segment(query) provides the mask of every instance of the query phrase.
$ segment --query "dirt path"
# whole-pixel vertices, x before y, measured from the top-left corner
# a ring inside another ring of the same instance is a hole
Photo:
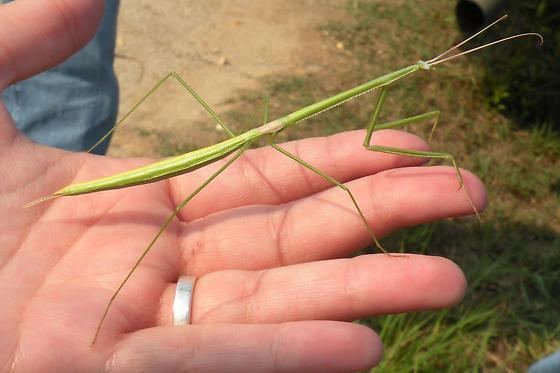
[[[122,0],[119,22],[116,67],[121,89],[121,115],[133,105],[148,89],[169,72],[175,71],[191,84],[220,113],[227,109],[227,102],[241,89],[258,89],[260,77],[281,74],[303,75],[324,68],[332,55],[337,53],[336,42],[317,28],[344,13],[344,2],[333,0],[267,1],[238,0],[234,1],[218,0],[197,1],[191,0],[156,2],[145,0]],[[116,156],[158,156],[158,142],[171,133],[181,137],[188,136],[190,142],[199,145],[214,142],[217,135],[214,126],[197,104],[176,84],[168,84],[130,118],[130,122],[115,134],[109,154]],[[203,128],[199,125],[201,121],[209,124]]]

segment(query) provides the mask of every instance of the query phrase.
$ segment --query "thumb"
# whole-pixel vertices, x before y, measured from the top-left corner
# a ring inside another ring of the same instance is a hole
[[[38,73],[61,62],[77,51],[91,39],[96,31],[102,16],[104,1],[96,0],[53,0],[45,1],[19,0],[0,6],[0,93],[9,85]]]

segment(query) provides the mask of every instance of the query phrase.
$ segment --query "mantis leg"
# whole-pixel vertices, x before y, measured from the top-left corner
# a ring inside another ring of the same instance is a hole
[[[348,187],[333,178],[325,173],[289,152],[274,143],[274,135],[271,135],[270,140],[270,145],[275,149],[301,165],[314,172],[329,182],[345,191],[349,196],[361,219],[365,225],[369,234],[377,248],[378,248],[385,253],[389,254],[382,246],[376,237],[366,219],[354,196]]]
[[[353,194],[349,188],[332,177],[296,156],[277,145],[274,141],[275,134],[271,134],[269,138],[270,145],[276,150],[303,166],[314,172],[335,186],[340,188],[348,194],[352,202],[372,239],[376,247],[386,254],[393,256],[401,256],[388,253],[379,242],[367,221]],[[269,111],[268,112],[269,102],[268,97],[266,97],[264,104],[264,123],[267,123],[269,119],[268,117]]]
[[[378,100],[376,104],[370,121],[367,130],[363,145],[365,149],[369,150],[392,154],[426,158],[435,159],[444,159],[450,161],[456,172],[459,183],[459,189],[461,189],[479,220],[481,219],[477,209],[474,204],[465,187],[463,178],[455,159],[451,154],[442,152],[422,151],[416,151],[384,146],[372,145],[371,140],[372,135],[375,130],[397,127],[412,123],[423,121],[429,119],[434,119],[434,124],[430,136],[430,140],[439,120],[440,113],[438,110],[419,115],[381,124],[377,124],[379,115],[386,98],[388,90],[385,85],[381,90]]]
[[[387,252],[380,243],[373,232],[365,217],[354,196],[348,187],[320,170],[277,145],[274,141],[275,134],[271,134],[269,138],[269,142],[272,147],[281,153],[303,166],[316,173],[324,179],[345,191],[349,196],[368,232],[377,248],[387,254],[394,255]],[[269,105],[269,100],[266,96],[264,103],[264,123],[268,123]]]
[[[220,125],[231,138],[235,137],[234,133],[223,121],[210,106],[180,75],[175,72],[171,72],[164,77],[143,96],[116,124],[113,128],[91,147],[87,152],[90,152],[111,135],[131,114],[168,80],[173,79],[175,80],[191,94],[194,98],[208,113],[212,117],[216,123]]]
[[[115,299],[121,290],[145,257],[172,221],[185,206],[214,179],[240,157],[246,149],[250,146],[250,141],[241,146],[237,152],[222,166],[182,201],[168,217],[157,233],[143,252],[141,256],[137,260],[132,268],[112,296],[104,312],[100,322],[97,328],[91,345],[94,345],[96,341],[101,328],[105,320],[109,310]]]

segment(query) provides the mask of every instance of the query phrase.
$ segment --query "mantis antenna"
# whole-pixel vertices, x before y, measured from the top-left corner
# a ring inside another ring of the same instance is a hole
[[[540,45],[544,44],[544,39],[540,34],[531,32],[527,33],[523,33],[507,37],[461,52],[445,58],[442,58],[484,32],[491,27],[507,18],[509,16],[504,15],[484,28],[468,38],[450,48],[437,56],[426,62],[429,66],[433,66],[459,57],[482,49],[514,39],[522,37],[531,36],[537,36],[540,40]]]

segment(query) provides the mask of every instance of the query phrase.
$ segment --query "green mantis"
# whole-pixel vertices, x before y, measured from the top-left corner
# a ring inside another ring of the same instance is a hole
[[[161,81],[122,119],[120,123],[168,78],[175,79],[188,90],[218,124],[223,128],[230,138],[219,143],[145,166],[107,177],[66,186],[53,194],[30,203],[26,207],[54,198],[65,196],[72,196],[128,187],[150,183],[187,173],[226,157],[230,156],[224,164],[180,203],[168,217],[114,293],[109,301],[96,330],[92,344],[96,341],[102,326],[116,297],[154,245],[179,212],[203,189],[233,163],[257,140],[264,137],[268,139],[271,147],[315,173],[335,186],[341,188],[349,197],[375,244],[381,251],[386,252],[375,236],[355,198],[350,189],[328,175],[287,151],[275,143],[275,136],[280,132],[309,118],[376,89],[380,89],[380,93],[369,122],[363,144],[364,149],[406,156],[443,159],[451,162],[456,172],[459,184],[474,212],[479,215],[464,185],[462,175],[452,155],[447,153],[427,151],[418,151],[373,145],[371,139],[375,130],[399,127],[409,124],[428,120],[433,121],[432,133],[437,125],[441,113],[437,110],[407,118],[384,123],[377,123],[391,84],[420,71],[429,71],[439,64],[503,41],[526,36],[541,36],[533,33],[520,34],[503,39],[457,54],[450,53],[506,17],[504,16],[478,33],[434,58],[427,61],[421,61],[377,78],[295,111],[279,119],[268,121],[265,109],[265,123],[242,134],[236,135],[232,131],[193,89],[184,80],[174,73],[170,74]]]

